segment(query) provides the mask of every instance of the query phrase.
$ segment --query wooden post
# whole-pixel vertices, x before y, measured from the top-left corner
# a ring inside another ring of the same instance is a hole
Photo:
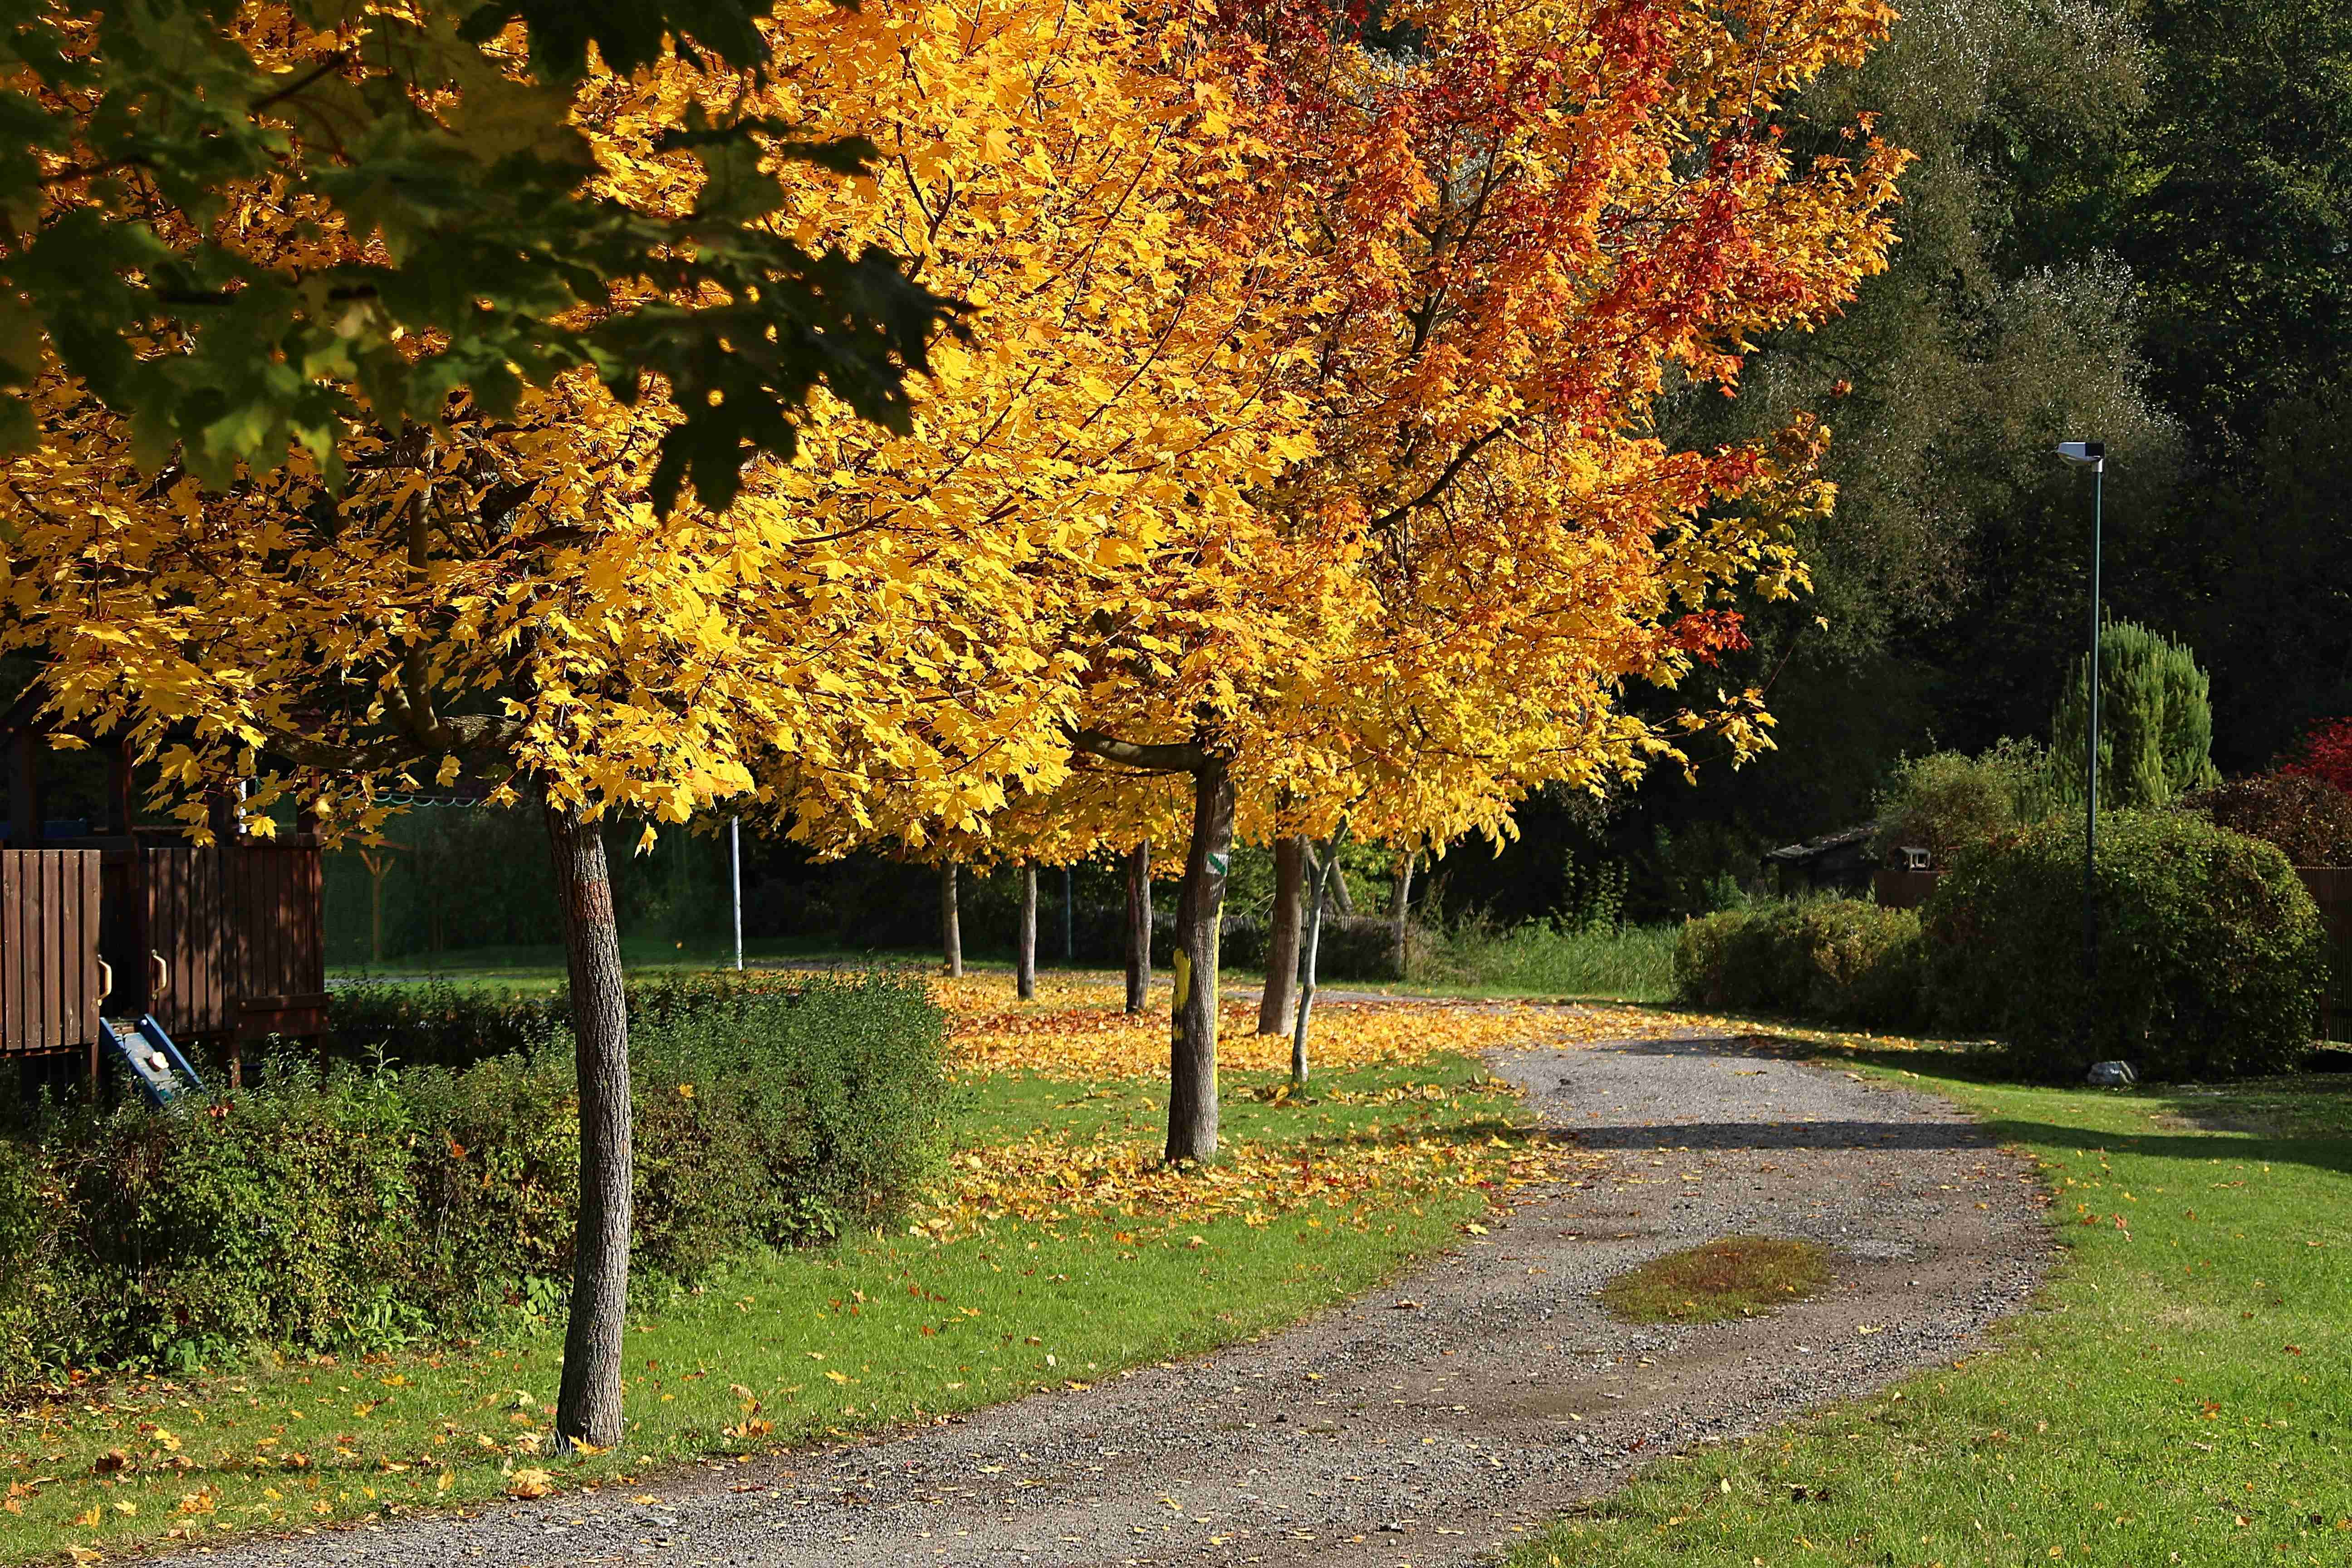
[[[957,866],[952,860],[942,862],[940,872],[941,933],[945,973],[949,978],[961,978],[963,973],[963,960],[961,941]]]
[[[1036,869],[1034,864],[1025,863],[1020,868],[1021,902],[1018,931],[1016,936],[1016,990],[1019,1000],[1034,1000],[1036,990],[1036,948],[1038,889]]]
[[[1127,858],[1126,988],[1126,1013],[1138,1016],[1145,1010],[1151,969],[1150,942],[1152,923],[1150,842],[1145,840],[1133,847]]]

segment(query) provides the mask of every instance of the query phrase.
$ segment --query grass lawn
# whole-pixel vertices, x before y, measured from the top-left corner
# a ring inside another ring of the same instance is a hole
[[[2065,1249],[2040,1310],[2005,1325],[1992,1350],[1743,1443],[1664,1462],[1631,1487],[1515,1552],[1509,1568],[1871,1565],[1967,1568],[2066,1563],[2124,1565],[2352,1563],[2352,1077],[2311,1075],[2215,1089],[2086,1090],[1979,1082],[1957,1053],[1853,1047],[1822,1053],[1953,1097],[2038,1162],[2056,1195],[2052,1215]]]
[[[831,1251],[754,1257],[632,1315],[626,1442],[614,1454],[558,1460],[546,1451],[561,1354],[561,1325],[520,1329],[501,1342],[431,1353],[262,1367],[193,1382],[124,1380],[0,1416],[0,1462],[10,1480],[0,1520],[0,1560],[112,1555],[168,1536],[194,1540],[311,1529],[538,1488],[625,1484],[667,1462],[757,1452],[970,1409],[1039,1389],[1067,1387],[1283,1327],[1307,1312],[1362,1292],[1450,1240],[1488,1201],[1475,1184],[1402,1182],[1261,1210],[1236,1200],[1194,1213],[1076,1192],[1030,1217],[967,1202],[943,1240],[908,1234],[862,1237]],[[1365,1147],[1454,1145],[1485,1152],[1516,1102],[1469,1057],[1439,1055],[1409,1065],[1367,1065],[1321,1074],[1308,1100],[1288,1095],[1272,1072],[1227,1075],[1227,1142],[1268,1152],[1295,1179],[1302,1152],[1352,1164]],[[1087,1083],[1005,1070],[966,1079],[955,1118],[961,1160],[1010,1145],[1133,1158],[1159,1147],[1165,1089],[1148,1079]]]

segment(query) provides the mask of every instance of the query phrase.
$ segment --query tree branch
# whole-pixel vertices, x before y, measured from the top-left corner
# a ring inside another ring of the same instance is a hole
[[[1197,743],[1140,743],[1123,741],[1097,730],[1077,729],[1069,732],[1072,745],[1077,752],[1122,766],[1160,773],[1196,773],[1211,760],[1207,749]]]

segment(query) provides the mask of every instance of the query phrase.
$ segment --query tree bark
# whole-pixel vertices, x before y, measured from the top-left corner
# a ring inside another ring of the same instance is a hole
[[[1330,889],[1339,877],[1338,858],[1349,829],[1343,818],[1319,860],[1309,853],[1302,853],[1301,858],[1313,871],[1313,893],[1299,969],[1298,992],[1292,1034],[1291,1078],[1295,1086],[1305,1086],[1309,1075],[1307,1044],[1317,990],[1319,945]]]
[[[1333,858],[1328,871],[1332,910],[1341,917],[1352,917],[1355,913],[1344,868]],[[1340,852],[1336,842],[1327,848],[1327,857],[1337,857]]]
[[[1037,874],[1034,864],[1024,864],[1021,868],[1021,906],[1016,944],[1016,990],[1020,1000],[1034,1000],[1036,993]]]
[[[1145,1011],[1151,970],[1150,943],[1152,921],[1152,899],[1150,871],[1150,846],[1147,839],[1133,847],[1127,858],[1126,984],[1127,987],[1126,1013],[1138,1016]]]
[[[1217,991],[1221,918],[1232,843],[1234,795],[1228,761],[1211,755],[1195,773],[1195,808],[1175,930],[1173,1002],[1171,1011],[1171,1089],[1166,1160],[1204,1160],[1214,1154],[1218,1142],[1216,1058],[1218,1021]]]
[[[1307,847],[1302,837],[1288,836],[1277,838],[1275,844],[1276,887],[1257,1031],[1262,1036],[1289,1034],[1295,1018]]]
[[[573,1280],[556,1419],[558,1444],[611,1448],[623,1434],[622,1371],[633,1198],[630,1078],[623,971],[604,844],[599,826],[551,802],[545,805],[567,959],[577,1070],[580,1126],[580,1188]]]
[[[961,942],[957,867],[953,861],[946,861],[940,867],[940,917],[945,973],[950,978],[961,978],[964,973]]]
[[[1402,853],[1397,868],[1391,911],[1392,963],[1399,979],[1407,977],[1410,954],[1409,901],[1417,855],[1416,851],[1409,849]]]

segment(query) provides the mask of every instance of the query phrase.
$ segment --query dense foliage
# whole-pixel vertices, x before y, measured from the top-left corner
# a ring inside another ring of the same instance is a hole
[[[2180,794],[2218,784],[2221,779],[2211,760],[2212,714],[2208,677],[2189,647],[2136,622],[2114,621],[2105,626],[2099,651],[2099,798],[2102,808],[2148,809],[2163,806]],[[2089,654],[2084,653],[2056,710],[2050,756],[2052,787],[2061,801],[2081,804],[2086,785],[2084,766],[2089,727]]]
[[[1923,958],[1918,914],[1849,899],[1814,899],[1736,908],[1688,921],[1683,928],[1673,957],[1677,997],[1694,1005],[1783,1014],[1882,1027],[1902,1027],[1915,1020]]]
[[[2352,867],[2352,798],[2334,784],[2309,775],[2283,771],[2240,780],[2184,797],[2179,805],[2200,814],[2223,829],[2275,845],[2298,867]]]
[[[1938,1024],[1958,1033],[1998,1036],[2015,1065],[2037,1074],[2074,1079],[2098,1059],[2128,1059],[2147,1077],[2185,1079],[2283,1070],[2305,1054],[2314,1032],[2325,960],[2318,910],[2279,848],[2222,829],[2188,812],[2103,816],[2095,887],[2098,960],[2089,994],[2083,985],[2081,827],[2060,820],[1967,850],[1925,909],[1929,1005]]]
[[[1933,868],[1946,868],[1961,849],[2017,826],[2040,820],[2053,803],[2048,776],[2053,758],[2036,743],[2005,741],[1978,756],[1945,752],[1901,761],[1878,795],[1879,824],[1873,838],[1873,850],[1880,864],[1896,865],[1904,848],[1927,848]]]
[[[337,1351],[475,1332],[559,1313],[569,1281],[579,1152],[569,1049],[540,1050],[452,1067],[320,1070],[294,1058],[270,1063],[263,1086],[177,1111],[49,1112],[1,1142],[0,1381],[18,1385],[73,1367],[130,1363],[184,1367],[232,1358],[255,1346]],[[945,1095],[941,1016],[917,982],[885,975],[809,980],[785,991],[672,984],[633,997],[635,1245],[643,1292],[686,1285],[749,1247],[820,1242],[896,1213],[932,1168]],[[467,1006],[457,1010],[516,1028],[495,1043],[541,1037],[560,1008]],[[395,1011],[380,993],[368,1010],[399,1054]],[[424,1014],[449,1009],[446,994],[420,998]],[[467,1053],[444,1040],[446,1060]]]

